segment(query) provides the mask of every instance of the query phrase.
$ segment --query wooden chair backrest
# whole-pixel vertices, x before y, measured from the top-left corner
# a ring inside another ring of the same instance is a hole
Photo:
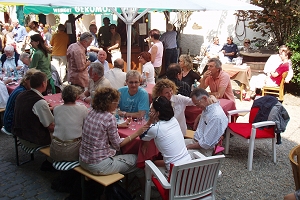
[[[295,186],[295,190],[296,190],[300,189],[300,166],[299,168],[300,160],[300,145],[299,145],[295,147],[290,151],[289,156],[290,161],[292,168],[294,178]]]
[[[284,72],[282,75],[282,79],[280,84],[280,88],[283,88],[284,86],[285,79],[288,73],[289,72]]]

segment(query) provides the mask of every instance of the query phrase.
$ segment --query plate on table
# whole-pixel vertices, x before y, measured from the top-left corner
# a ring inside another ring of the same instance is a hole
[[[8,85],[17,85],[19,83],[15,82],[12,82],[8,83]]]

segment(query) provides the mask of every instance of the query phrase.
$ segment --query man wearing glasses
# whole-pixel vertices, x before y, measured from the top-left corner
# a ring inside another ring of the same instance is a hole
[[[89,80],[88,75],[88,71],[87,69],[91,62],[87,59],[86,53],[87,49],[90,45],[93,40],[93,35],[89,32],[85,32],[81,34],[80,39],[77,43],[74,43],[69,46],[67,50],[68,74],[68,82],[69,82],[73,85],[80,86],[83,90],[83,88],[88,87],[88,82]]]
[[[134,70],[130,70],[126,75],[126,82],[127,86],[121,87],[118,91],[121,93],[118,107],[120,108],[119,115],[123,117],[127,117],[130,116],[133,118],[138,118],[142,117],[148,112],[149,108],[149,97],[147,92],[144,88],[140,87],[141,77],[140,73],[138,71]]]

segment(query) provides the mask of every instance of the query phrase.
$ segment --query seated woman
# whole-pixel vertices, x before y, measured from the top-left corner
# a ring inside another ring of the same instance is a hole
[[[187,83],[192,89],[192,85],[195,81],[200,81],[200,75],[195,72],[192,70],[193,66],[192,58],[189,55],[183,54],[179,57],[179,64],[182,69],[183,76],[181,80]]]
[[[187,125],[186,126],[185,110],[186,106],[190,106],[194,105],[190,97],[183,96],[179,94],[178,96],[177,93],[177,88],[175,84],[175,83],[168,79],[160,79],[153,88],[152,95],[153,98],[160,97],[158,96],[163,96],[167,98],[171,103],[174,112],[174,116],[177,120],[180,126],[180,130],[182,131],[183,136],[186,135]]]
[[[117,173],[127,174],[135,171],[135,175],[140,178],[144,177],[144,171],[136,167],[137,155],[132,154],[116,155],[120,148],[129,143],[141,134],[143,133],[144,129],[143,127],[138,130],[131,135],[125,138],[120,138],[118,131],[116,118],[113,113],[116,109],[118,105],[120,97],[120,93],[116,89],[108,87],[96,88],[94,99],[93,100],[92,109],[89,113],[84,123],[83,130],[81,147],[80,148],[80,155],[79,160],[81,167],[95,175],[107,175]]]
[[[250,87],[250,90],[248,91],[244,100],[250,101],[251,97],[255,96],[255,92],[257,88],[262,88],[265,86],[273,86],[275,87],[280,85],[282,78],[282,74],[289,71],[289,64],[290,66],[289,60],[292,55],[292,53],[288,48],[281,50],[279,55],[282,61],[282,62],[277,69],[273,72],[268,73],[267,75],[263,74],[259,74],[258,76],[252,76],[249,83]]]
[[[142,71],[143,73],[146,77],[147,83],[151,84],[155,84],[155,77],[154,79],[155,74],[154,67],[151,62],[151,54],[148,52],[141,52],[138,58],[139,58],[139,62],[143,65]]]
[[[15,101],[18,95],[22,92],[26,90],[30,90],[30,79],[31,77],[34,73],[40,71],[35,69],[30,69],[30,71],[29,69],[21,80],[20,85],[14,89],[12,93],[10,95],[7,102],[6,109],[4,115],[3,121],[5,130],[10,133],[12,132],[12,128],[14,116],[14,113]]]
[[[168,171],[170,168],[170,163],[182,163],[187,162],[192,160],[190,154],[189,154],[185,145],[184,139],[181,132],[180,127],[178,122],[174,116],[173,108],[170,101],[164,96],[158,96],[153,99],[153,102],[150,108],[149,119],[147,125],[152,125],[147,132],[144,133],[141,137],[142,140],[147,141],[154,139],[156,146],[163,156],[163,160],[156,160],[154,163],[159,167],[165,167]]]
[[[80,89],[72,85],[68,85],[63,89],[62,94],[62,98],[65,104],[54,107],[53,113],[54,115],[55,128],[54,129],[53,138],[50,147],[50,155],[53,160],[58,161],[78,161],[79,157],[79,150],[81,143],[82,129],[84,121],[88,113],[87,107],[84,105],[77,105],[75,101],[79,98]]]

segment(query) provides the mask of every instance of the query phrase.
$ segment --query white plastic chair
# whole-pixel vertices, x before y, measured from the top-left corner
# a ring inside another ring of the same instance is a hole
[[[198,158],[187,163],[181,164],[174,164],[171,168],[168,180],[155,165],[152,161],[148,160],[145,163],[146,182],[145,195],[145,200],[149,200],[151,191],[151,180],[155,184],[162,197],[163,200],[184,199],[188,200],[193,199],[202,199],[204,200],[215,199],[216,185],[220,167],[222,162],[225,157],[224,155],[220,155],[208,157],[203,157],[198,152],[194,152],[194,156]]]

